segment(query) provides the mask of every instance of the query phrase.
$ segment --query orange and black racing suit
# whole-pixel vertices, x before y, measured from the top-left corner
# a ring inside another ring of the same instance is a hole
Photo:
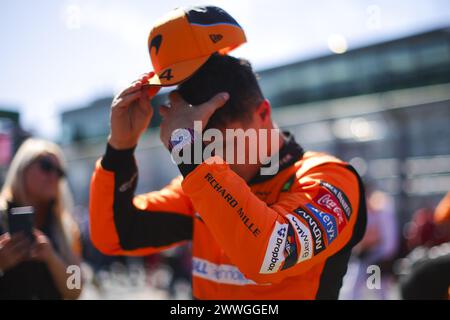
[[[94,244],[103,254],[140,256],[152,254],[187,241],[192,241],[193,255],[193,296],[198,299],[337,299],[352,248],[360,241],[365,230],[366,214],[364,191],[359,176],[349,164],[327,154],[315,152],[305,152],[289,135],[279,154],[279,172],[275,175],[258,175],[247,183],[224,163],[205,163],[180,171],[186,176],[176,178],[162,190],[134,196],[138,172],[132,149],[119,151],[109,146],[103,158],[97,162],[91,184],[90,213],[91,237]]]

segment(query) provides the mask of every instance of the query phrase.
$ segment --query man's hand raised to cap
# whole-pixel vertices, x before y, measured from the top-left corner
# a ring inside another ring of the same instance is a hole
[[[210,100],[198,106],[193,106],[184,101],[183,99],[177,91],[172,91],[169,95],[170,106],[160,106],[159,111],[163,119],[160,128],[160,137],[163,144],[167,147],[172,134],[176,129],[193,128],[194,126],[194,121],[201,121],[202,125],[202,129],[206,126],[210,118],[216,110],[223,106],[229,98],[229,94],[225,92],[220,93],[211,98]]]
[[[136,146],[139,138],[149,125],[153,114],[153,109],[150,104],[150,100],[156,95],[160,88],[154,86],[150,87],[145,85],[153,73],[148,73],[143,75],[115,97],[112,103],[110,120],[111,130],[108,142],[112,147],[119,150],[128,149]]]

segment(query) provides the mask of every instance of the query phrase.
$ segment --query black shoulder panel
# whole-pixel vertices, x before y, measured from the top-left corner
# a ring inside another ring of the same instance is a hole
[[[349,241],[341,250],[331,257],[327,259],[322,273],[318,290],[316,295],[316,299],[327,300],[337,300],[342,283],[343,278],[347,271],[348,264],[351,254],[352,248],[363,238],[366,228],[367,213],[366,206],[364,186],[359,175],[351,165],[345,166],[357,176],[360,193],[359,199],[358,217],[354,228],[352,237]]]

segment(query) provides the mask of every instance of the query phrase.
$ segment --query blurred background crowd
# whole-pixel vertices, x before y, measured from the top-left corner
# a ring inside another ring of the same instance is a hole
[[[274,118],[279,126],[292,132],[305,149],[329,152],[352,164],[365,181],[369,219],[365,238],[355,250],[341,292],[341,299],[390,299],[434,297],[444,298],[432,285],[434,276],[443,275],[439,282],[448,282],[450,245],[449,197],[450,185],[450,3],[444,0],[412,1],[324,1],[318,2],[290,1],[213,1],[207,3],[222,7],[237,19],[246,31],[249,43],[235,53],[254,62],[264,94],[272,103]],[[89,237],[88,210],[90,177],[96,160],[102,155],[109,130],[109,108],[115,91],[151,67],[146,47],[147,33],[157,17],[177,6],[206,2],[176,1],[112,1],[20,1],[4,1],[0,6],[0,34],[2,41],[0,56],[0,185],[4,184],[12,160],[20,145],[29,137],[39,137],[56,142],[61,148],[65,158],[65,172],[72,195],[71,215],[79,227],[81,263],[85,279],[81,299],[131,299],[190,298],[190,246],[186,245],[161,254],[138,258],[104,256],[92,246]],[[158,126],[160,119],[155,115],[136,152],[140,170],[138,193],[160,188],[178,173],[159,140]],[[376,264],[381,270],[381,290],[367,288],[367,268]],[[163,91],[151,102],[155,107],[165,102],[167,91]]]

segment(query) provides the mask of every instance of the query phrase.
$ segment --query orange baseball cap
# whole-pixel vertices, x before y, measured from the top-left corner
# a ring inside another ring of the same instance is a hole
[[[149,85],[164,86],[171,86],[179,84],[194,74],[208,59],[215,52],[225,54],[247,41],[244,32],[234,18],[222,9],[214,6],[196,6],[187,8],[178,8],[170,12],[158,21],[151,30],[148,40],[148,47],[155,75],[148,80]]]

